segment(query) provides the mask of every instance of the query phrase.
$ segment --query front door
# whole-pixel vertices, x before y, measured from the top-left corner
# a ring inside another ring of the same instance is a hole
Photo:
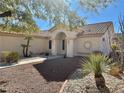
[[[66,54],[66,40],[62,39],[64,40],[59,40],[59,43],[58,54]]]

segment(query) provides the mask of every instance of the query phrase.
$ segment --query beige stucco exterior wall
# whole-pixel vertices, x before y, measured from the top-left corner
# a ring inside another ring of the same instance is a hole
[[[104,54],[108,55],[110,53],[111,49],[111,44],[109,38],[108,32],[106,32],[102,37],[101,49]],[[104,39],[104,40],[103,41],[103,39]]]
[[[112,37],[113,39],[114,33],[114,27],[112,23],[113,22],[110,22],[106,23],[102,23],[89,25],[82,27],[82,29],[84,32],[83,34],[85,37],[77,37],[77,39],[75,39],[74,54],[76,55],[80,55],[89,53],[96,50],[101,51],[106,55],[108,55],[111,51]],[[102,33],[104,34],[100,36],[95,36],[97,35],[86,37],[86,33],[87,34],[91,33],[92,34],[93,32],[93,35],[95,31],[97,33],[101,32],[101,30],[106,33]],[[85,48],[84,45],[85,47],[85,42],[88,42],[86,41],[91,42],[92,47],[89,49]],[[101,27],[102,29],[99,28]]]
[[[25,44],[26,42],[26,40],[24,40],[24,37],[20,37],[19,35],[19,37],[13,36],[8,36],[4,35],[6,36],[2,35],[2,37],[0,34],[0,55],[2,51],[13,51],[18,52],[21,56],[22,54],[22,49],[21,44]],[[35,38],[34,36],[33,41],[32,39],[30,43],[31,47],[30,46],[29,51],[31,51],[33,53],[39,53],[46,52],[48,49],[48,40],[45,38]]]
[[[103,34],[102,39],[105,38],[104,42],[103,39],[101,44],[102,44],[101,48],[102,46],[102,52],[103,50],[104,54],[108,55],[111,51],[112,39],[114,35],[114,30],[113,25],[111,25],[104,35]]]
[[[110,53],[111,49],[111,40],[114,33],[114,29],[112,23],[99,23],[95,24],[89,25],[84,26],[81,28],[74,31],[68,31],[62,28],[58,30],[43,32],[39,33],[38,35],[34,37],[30,44],[31,44],[30,51],[34,53],[51,52],[52,55],[63,54],[67,53],[65,54],[69,57],[72,57],[78,55],[83,55],[91,53],[93,51],[101,51],[105,54],[107,55]],[[27,42],[24,40],[24,36],[14,35],[15,36],[7,35],[1,35],[0,33],[0,54],[2,50],[3,51],[7,50],[14,51],[18,52],[21,56],[22,54],[22,49],[21,44],[25,44]],[[62,40],[64,40],[66,41],[65,46],[65,50],[62,50]],[[86,48],[85,46],[86,42],[89,42],[91,46],[90,48]],[[49,40],[52,40],[52,49],[49,49]],[[62,35],[63,33],[64,35],[64,36]],[[103,39],[104,37],[104,41]]]
[[[110,37],[109,36],[108,32],[104,33],[106,34],[102,34],[104,35],[100,37],[83,37],[75,39],[74,50],[74,55],[85,55],[91,53],[93,51],[100,51],[104,53],[105,55],[109,55],[110,51],[111,52],[111,37]],[[91,48],[86,48],[85,46],[86,42],[90,42],[91,44]],[[110,38],[110,41],[109,39],[109,38]]]
[[[3,51],[15,51],[19,53],[19,54],[23,54],[22,53],[21,49],[22,51],[21,46],[22,43],[20,42],[24,42],[23,38],[15,37],[4,36],[0,36],[0,53]]]
[[[92,52],[93,51],[97,51],[95,50],[100,51],[101,51],[101,37],[85,37],[83,38],[82,36],[81,38],[77,38],[75,41],[74,48],[74,55],[86,55]],[[91,47],[90,48],[86,48],[85,45],[87,42],[90,42]]]

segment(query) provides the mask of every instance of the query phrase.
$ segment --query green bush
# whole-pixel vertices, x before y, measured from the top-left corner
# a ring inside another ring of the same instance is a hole
[[[118,48],[118,46],[114,44],[112,45],[111,46],[112,50],[117,50]]]
[[[11,62],[17,62],[19,58],[19,56],[17,52],[12,52],[8,55],[10,56],[8,57]]]
[[[104,72],[105,70],[105,73],[108,67],[108,64],[111,60],[107,57],[103,55],[99,55],[91,54],[88,59],[84,60],[85,63],[83,63],[83,71],[86,73],[94,72],[93,73],[98,76],[101,74],[103,73],[101,72]]]
[[[8,61],[8,57],[10,53],[10,51],[2,51],[1,54],[1,58],[3,62],[7,62]]]
[[[4,51],[0,54],[2,54],[2,61],[7,63],[11,63],[9,64],[17,62],[19,58],[19,56],[17,52],[5,51]]]
[[[87,74],[88,73],[92,73],[90,72],[94,73],[94,77],[96,85],[97,88],[101,91],[101,90],[106,88],[105,80],[102,74],[103,72],[107,72],[109,65],[108,64],[111,60],[107,57],[103,55],[97,54],[98,55],[94,54],[92,54],[88,57],[90,58],[85,59],[84,63],[83,61],[83,67],[82,65],[83,69],[83,72]],[[103,93],[110,93],[108,92],[101,92]]]

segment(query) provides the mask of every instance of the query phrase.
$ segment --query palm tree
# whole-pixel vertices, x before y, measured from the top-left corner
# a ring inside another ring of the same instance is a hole
[[[103,78],[102,72],[106,71],[107,66],[106,62],[107,63],[111,60],[109,58],[104,56],[105,55],[96,54],[92,54],[89,56],[90,57],[86,59],[84,64],[83,65],[83,70],[86,74],[87,73],[93,72],[94,74],[95,81],[96,85],[99,90],[104,89],[106,88],[105,81],[104,76]]]

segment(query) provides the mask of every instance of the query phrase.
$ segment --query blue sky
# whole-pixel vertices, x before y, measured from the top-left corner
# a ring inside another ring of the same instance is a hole
[[[101,9],[99,10],[99,14],[93,13],[95,12],[91,12],[81,11],[77,13],[81,16],[87,17],[87,20],[86,20],[88,24],[97,23],[101,22],[112,21],[114,25],[115,30],[117,33],[119,28],[118,27],[118,16],[120,15],[124,15],[124,0],[116,0],[115,2],[110,5],[106,8],[105,9]],[[37,19],[39,20],[36,20],[37,25],[43,30],[46,30],[50,28],[51,27],[47,22]]]

